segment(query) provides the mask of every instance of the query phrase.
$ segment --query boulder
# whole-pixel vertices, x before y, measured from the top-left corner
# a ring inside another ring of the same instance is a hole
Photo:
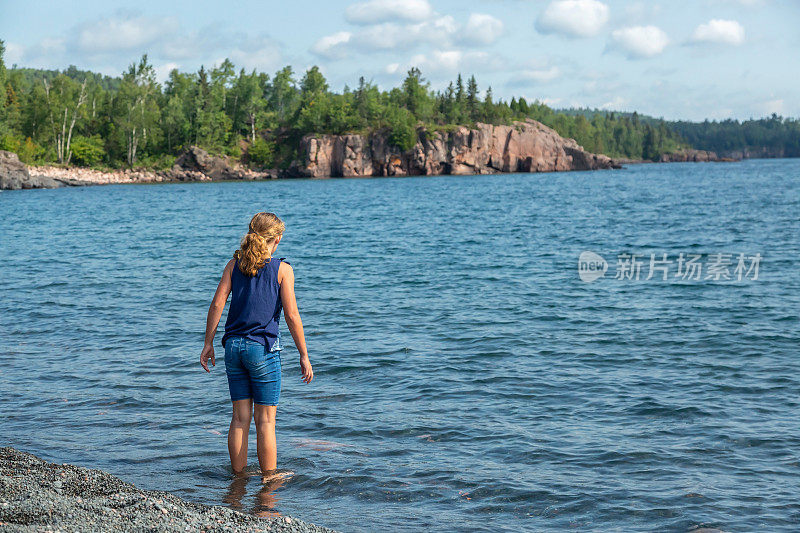
[[[19,159],[16,153],[5,151],[0,151],[0,190],[12,190],[42,188],[56,188],[65,186],[64,182],[45,176],[37,175],[31,176],[27,168]]]
[[[211,180],[234,179],[239,179],[238,172],[231,167],[226,160],[220,157],[213,156],[204,150],[196,146],[188,146],[177,158],[172,168],[172,172],[174,179],[185,181],[206,181],[206,178]]]

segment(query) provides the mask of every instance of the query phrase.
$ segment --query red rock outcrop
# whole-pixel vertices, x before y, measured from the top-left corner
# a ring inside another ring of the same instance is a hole
[[[434,132],[423,129],[418,131],[419,139],[411,150],[403,152],[390,144],[386,133],[378,133],[367,136],[359,135],[307,135],[300,141],[300,160],[292,169],[297,175],[309,177],[328,177],[389,176],[454,174],[486,174],[514,172],[540,172],[618,168],[618,164],[605,155],[588,153],[573,140],[563,138],[553,130],[536,121],[529,120],[508,125],[477,124],[475,129],[460,127],[450,133]]]

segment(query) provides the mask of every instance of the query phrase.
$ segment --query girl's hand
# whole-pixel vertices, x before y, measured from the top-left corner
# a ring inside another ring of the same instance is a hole
[[[303,356],[300,360],[301,367],[302,373],[302,380],[306,383],[310,383],[313,379],[313,370],[309,360],[308,356]]]
[[[204,347],[200,357],[200,365],[204,368],[206,372],[211,372],[207,364],[210,359],[212,366],[215,366],[215,357],[213,345],[206,344]]]

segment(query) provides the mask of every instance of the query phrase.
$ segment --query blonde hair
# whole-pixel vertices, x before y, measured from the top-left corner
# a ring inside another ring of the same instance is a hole
[[[249,231],[242,239],[239,249],[232,255],[238,261],[238,267],[243,274],[252,277],[271,259],[271,244],[284,233],[285,224],[275,214],[267,212],[259,212],[252,217],[249,226]]]

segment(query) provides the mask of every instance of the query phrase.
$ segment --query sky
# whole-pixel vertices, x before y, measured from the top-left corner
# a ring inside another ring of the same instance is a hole
[[[225,5],[219,1],[197,0],[120,2],[116,0],[44,1],[0,0],[0,38],[6,42],[6,65],[62,69],[72,65],[116,76],[146,52],[162,81],[174,67],[186,72],[218,64],[227,56],[237,66],[271,73],[288,64],[300,75],[311,66],[318,65],[334,90],[356,86],[361,75],[385,89],[400,84],[410,66],[417,66],[434,90],[442,89],[460,73],[476,76],[481,91],[490,85],[496,99],[522,96],[560,108],[584,107],[637,112],[658,117],[691,120],[762,117],[773,113],[800,118],[800,0],[684,0],[656,1],[574,0],[366,0],[301,2],[241,0]]]

